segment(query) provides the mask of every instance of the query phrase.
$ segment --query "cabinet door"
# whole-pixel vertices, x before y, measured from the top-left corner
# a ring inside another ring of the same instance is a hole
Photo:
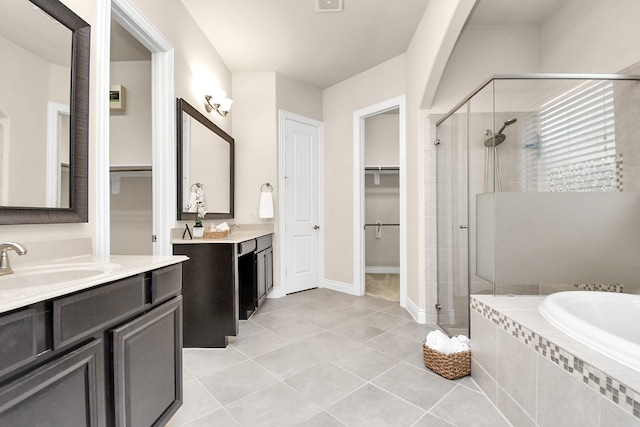
[[[0,351],[0,377],[36,359],[37,355],[37,319],[35,307],[23,309],[11,314],[0,316]]]
[[[263,251],[256,254],[257,272],[257,292],[258,304],[261,304],[266,296],[267,283],[266,280],[266,257],[267,251]]]
[[[273,248],[271,247],[266,250],[265,259],[265,267],[266,273],[265,278],[266,286],[265,297],[268,292],[273,288]]]
[[[182,404],[182,297],[176,297],[159,307],[112,331],[114,390],[114,414],[116,426],[147,426],[164,425]]]
[[[54,359],[37,369],[0,389],[0,425],[4,427],[45,426],[55,427],[64,426],[72,427],[97,426],[104,426],[105,420],[104,406],[103,347],[102,339],[97,339],[82,347],[59,358]]]

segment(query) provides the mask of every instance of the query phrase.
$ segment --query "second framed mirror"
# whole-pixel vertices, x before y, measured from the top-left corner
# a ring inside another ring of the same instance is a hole
[[[207,212],[204,219],[226,219],[234,217],[234,139],[181,97],[177,102],[177,198],[178,220],[184,220],[195,219],[198,211],[193,195],[198,194],[198,200],[203,202],[202,208]]]

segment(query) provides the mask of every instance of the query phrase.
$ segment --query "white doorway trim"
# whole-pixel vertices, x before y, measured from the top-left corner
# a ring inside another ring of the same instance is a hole
[[[353,166],[354,222],[353,226],[354,234],[354,287],[355,295],[365,295],[364,224],[364,154],[365,145],[364,120],[365,118],[397,108],[399,109],[399,147],[400,215],[400,306],[405,307],[407,298],[407,207],[406,156],[406,95],[402,95],[353,112],[353,139],[354,143]]]
[[[60,145],[61,116],[70,116],[70,110],[69,105],[55,102],[48,102],[47,107],[47,150],[46,173],[46,207],[60,207],[61,186]]]
[[[9,196],[8,192],[9,182],[9,154],[10,132],[10,119],[8,118],[0,111],[0,154],[2,157],[1,164],[2,170],[0,179],[1,181],[1,195],[0,199],[3,205],[7,207]]]
[[[157,239],[153,249],[154,255],[171,255],[170,231],[176,221],[176,180],[175,127],[174,62],[174,48],[149,20],[134,7],[130,0],[101,0],[98,5],[98,26],[97,43],[100,60],[97,65],[96,78],[96,140],[96,236],[95,253],[101,255],[108,255],[110,251],[110,215],[109,126],[109,107],[108,94],[110,83],[110,44],[111,16],[138,40],[152,53],[152,151],[153,233]]]
[[[279,110],[279,127],[278,131],[279,153],[279,166],[278,175],[279,185],[278,210],[280,213],[278,223],[278,229],[281,231],[279,240],[280,248],[280,260],[279,264],[280,276],[280,287],[271,293],[269,297],[280,297],[286,295],[286,262],[287,258],[286,254],[287,248],[285,244],[286,238],[286,219],[285,214],[287,201],[285,188],[286,178],[285,174],[286,170],[285,148],[286,142],[286,120],[297,121],[318,128],[318,197],[318,221],[320,226],[318,240],[318,271],[319,288],[324,282],[324,124],[319,121],[283,110]]]

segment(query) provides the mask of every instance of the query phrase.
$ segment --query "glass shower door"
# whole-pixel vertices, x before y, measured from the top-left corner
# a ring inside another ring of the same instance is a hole
[[[436,167],[437,171],[437,253],[438,311],[437,322],[449,335],[469,334],[469,221],[468,194],[469,189],[468,170],[469,161],[468,132],[469,128],[467,106],[465,105],[437,127]]]

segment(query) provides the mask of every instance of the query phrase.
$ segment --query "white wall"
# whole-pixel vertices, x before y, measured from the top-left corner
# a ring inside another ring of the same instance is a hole
[[[274,186],[274,201],[277,202],[277,153],[276,72],[233,73],[234,112],[233,121],[235,144],[235,219],[236,223],[266,222],[258,219],[258,213],[261,184],[268,182]],[[274,205],[276,215],[280,215],[277,206]],[[275,220],[269,220],[268,223],[275,223]]]
[[[325,278],[350,287],[354,287],[353,239],[353,112],[400,95],[405,94],[405,56],[401,55],[323,91],[323,116],[325,127]]]
[[[365,119],[365,166],[371,165],[378,166],[386,165],[391,166],[399,166],[399,114],[378,114]]]
[[[322,121],[322,90],[310,84],[286,77],[280,74],[276,74],[276,87],[277,109],[287,111],[319,121]]]
[[[495,74],[535,73],[540,71],[539,58],[539,35],[537,26],[529,25],[498,25],[494,26],[484,25],[469,25],[464,28],[448,62],[441,80],[430,111],[446,112],[452,108],[461,100],[485,80]]]
[[[637,20],[640,15],[640,2],[633,0],[617,0],[613,2],[602,0],[568,0],[565,6],[552,15],[540,28],[540,69],[544,72],[587,73],[617,73],[640,59],[640,27]]]
[[[152,161],[151,84],[151,61],[127,61],[125,62],[111,62],[111,84],[120,84],[126,88],[126,111],[110,111],[110,165],[151,165]]]

